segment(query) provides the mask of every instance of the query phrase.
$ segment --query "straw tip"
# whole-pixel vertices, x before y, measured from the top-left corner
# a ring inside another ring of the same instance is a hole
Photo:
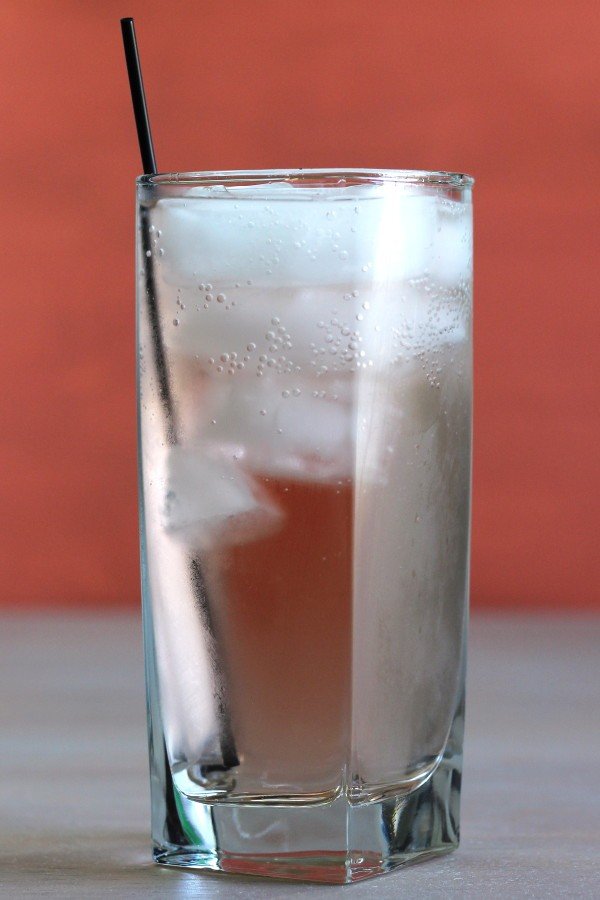
[[[126,25],[133,24],[133,18],[131,17],[124,17],[120,19],[121,26],[122,25]]]

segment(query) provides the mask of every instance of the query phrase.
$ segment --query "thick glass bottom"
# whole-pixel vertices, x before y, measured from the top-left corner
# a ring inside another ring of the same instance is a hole
[[[399,867],[450,852],[459,845],[460,757],[445,757],[427,781],[410,793],[355,806],[343,795],[328,803],[303,807],[287,805],[237,804],[233,805],[207,804],[182,796],[175,787],[163,835],[172,839],[155,841],[154,859],[160,864],[200,870],[337,884],[350,883],[391,871]]]
[[[452,851],[456,847],[450,846],[411,854],[390,856],[386,858],[378,857],[374,854],[361,855],[357,853],[346,854],[341,852],[314,854],[284,854],[280,856],[218,853],[220,854],[175,851],[155,852],[154,859],[160,865],[233,874],[275,878],[316,883],[337,884],[347,884],[390,872],[397,868],[425,860]]]

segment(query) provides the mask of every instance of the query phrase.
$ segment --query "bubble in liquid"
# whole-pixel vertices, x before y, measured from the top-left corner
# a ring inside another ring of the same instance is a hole
[[[147,250],[145,255],[146,255],[147,258],[150,258],[152,256],[152,252],[149,250]]]
[[[294,396],[300,396],[301,392],[301,389],[297,388],[294,388],[292,392]]]
[[[226,295],[222,293],[219,293],[217,296],[217,302],[222,303],[226,300]]]
[[[344,250],[341,250],[339,254],[339,258],[342,262],[343,261],[347,260],[349,256],[348,252]]]
[[[272,331],[267,331],[265,335],[265,339],[269,341],[273,341],[275,337],[275,333]]]
[[[254,352],[252,351],[256,350],[256,344],[253,342],[251,342],[247,344],[246,349],[250,352]]]
[[[210,365],[213,365],[215,361],[216,360],[212,357],[209,357],[208,361]]]
[[[212,425],[216,425],[217,421],[217,420],[213,418],[213,419],[210,420]]]
[[[213,297],[212,293],[207,293],[205,296],[205,300],[210,303],[213,299]]]
[[[271,320],[271,324],[275,326],[278,326],[280,323],[280,319],[277,317],[273,317]]]
[[[178,318],[174,318],[173,320],[173,324],[174,326],[178,326],[180,323]]]
[[[267,412],[266,409],[261,409],[260,411],[260,415],[265,416],[266,416]]]
[[[218,373],[222,373],[223,371],[223,367],[222,365],[218,365],[216,370]]]
[[[285,399],[289,398],[290,394],[290,392],[289,390],[286,390],[282,391],[282,397]]]

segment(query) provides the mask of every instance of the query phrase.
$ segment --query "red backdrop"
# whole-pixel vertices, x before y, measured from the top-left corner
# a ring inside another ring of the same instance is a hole
[[[599,160],[593,117],[597,99],[598,0],[438,2],[331,0],[238,0],[97,2],[4,0],[1,7],[2,181],[0,192],[4,338],[2,356],[1,500],[5,523],[1,542],[3,599],[6,604],[62,606],[128,605],[138,603],[133,350],[133,180],[139,169],[117,19],[127,13],[136,18],[160,169],[323,166],[438,168],[468,171],[476,176],[476,431],[472,590],[474,605],[547,608],[599,606],[600,554],[597,549],[598,371],[598,295],[592,242],[599,212],[591,181]]]

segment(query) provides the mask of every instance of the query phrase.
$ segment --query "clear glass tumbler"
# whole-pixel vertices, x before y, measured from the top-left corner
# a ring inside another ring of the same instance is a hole
[[[470,503],[472,227],[471,177],[436,172],[299,170],[155,175],[138,179],[138,327],[142,569],[150,743],[153,836],[156,861],[169,865],[339,883],[358,880],[458,846]]]

